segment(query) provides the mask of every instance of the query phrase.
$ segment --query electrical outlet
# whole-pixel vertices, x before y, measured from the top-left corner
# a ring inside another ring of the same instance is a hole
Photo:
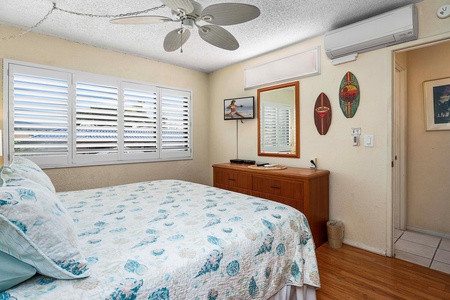
[[[317,167],[317,158],[312,158],[310,161],[310,168],[312,169],[316,169]]]
[[[437,10],[437,14],[438,18],[443,19],[448,18],[450,15],[450,4],[447,4],[442,6]]]

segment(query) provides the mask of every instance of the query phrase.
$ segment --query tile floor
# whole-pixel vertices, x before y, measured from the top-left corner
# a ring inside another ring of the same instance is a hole
[[[447,239],[410,231],[403,231],[395,229],[395,234],[394,232],[395,240],[394,246],[395,252],[395,257],[404,260],[450,274],[450,239]]]

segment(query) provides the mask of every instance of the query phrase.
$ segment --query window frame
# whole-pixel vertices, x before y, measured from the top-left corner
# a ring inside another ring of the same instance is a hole
[[[179,160],[193,160],[193,94],[192,90],[176,88],[139,81],[135,81],[123,78],[85,72],[7,59],[3,59],[3,130],[4,160],[5,166],[13,160],[14,148],[14,87],[10,79],[15,77],[10,73],[14,71],[14,66],[21,68],[30,68],[38,73],[55,72],[67,74],[69,78],[68,105],[68,158],[53,159],[49,156],[25,156],[38,164],[41,168],[59,168],[83,166],[104,165],[149,162],[157,162]],[[117,116],[118,120],[117,141],[118,153],[107,158],[103,157],[98,160],[96,154],[80,156],[76,154],[76,84],[78,79],[94,80],[88,83],[108,82],[117,84],[118,98],[118,109]],[[156,101],[157,105],[156,120],[157,124],[156,139],[157,148],[155,152],[141,150],[139,154],[139,149],[132,153],[125,153],[124,142],[125,121],[124,106],[124,90],[131,87],[137,89],[142,88],[143,91],[156,91]],[[176,95],[180,93],[187,96],[188,106],[188,127],[187,131],[188,137],[187,151],[183,151],[170,155],[164,154],[162,150],[162,133],[161,129],[162,107],[160,96],[160,91],[171,91]]]

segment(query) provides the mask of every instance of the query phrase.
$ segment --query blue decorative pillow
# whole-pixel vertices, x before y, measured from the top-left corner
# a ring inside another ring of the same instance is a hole
[[[2,173],[4,183],[0,190],[0,251],[7,253],[32,266],[41,274],[54,278],[63,279],[83,278],[89,276],[89,272],[86,261],[80,251],[72,218],[54,193],[29,179],[13,180],[8,180],[8,176]]]
[[[12,163],[8,166],[4,166],[3,174],[7,175],[11,178],[18,177],[22,177],[33,181],[47,188],[52,192],[55,193],[55,189],[53,184],[50,179],[42,169],[36,164],[32,161],[26,158],[19,156],[15,156]]]
[[[29,265],[1,251],[0,252],[0,292],[4,291],[30,278],[36,273],[36,269]]]

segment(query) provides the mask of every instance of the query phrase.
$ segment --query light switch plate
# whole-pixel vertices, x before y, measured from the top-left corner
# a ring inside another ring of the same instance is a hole
[[[373,147],[374,145],[374,136],[372,135],[364,135],[364,146],[367,147]]]

